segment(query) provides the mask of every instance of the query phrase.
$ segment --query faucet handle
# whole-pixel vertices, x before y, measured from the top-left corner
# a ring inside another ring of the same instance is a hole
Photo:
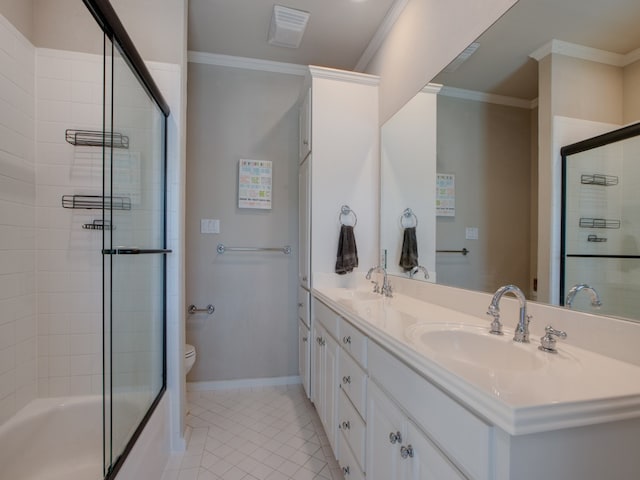
[[[557,353],[556,345],[557,341],[555,337],[563,339],[567,339],[567,333],[563,331],[555,329],[550,325],[547,325],[545,328],[546,333],[540,340],[541,345],[538,348],[542,351],[555,354]]]
[[[500,320],[500,311],[494,305],[490,305],[486,314],[493,317],[491,324],[490,333],[496,335],[502,335],[504,334],[502,330],[502,324]]]

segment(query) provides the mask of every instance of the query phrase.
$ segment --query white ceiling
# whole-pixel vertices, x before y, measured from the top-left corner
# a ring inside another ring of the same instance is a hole
[[[188,49],[194,51],[305,65],[316,65],[351,70],[355,67],[395,0],[189,0]],[[296,49],[268,45],[267,40],[271,14],[275,4],[310,12],[311,16],[300,47]]]
[[[306,65],[312,64],[350,70],[354,69],[386,15],[398,0],[189,0],[188,49],[194,51]],[[480,46],[476,53],[453,74],[437,76],[433,81],[455,87],[531,100],[537,97],[537,63],[528,56],[553,38],[621,54],[626,54],[640,47],[640,0],[521,0],[479,38]],[[272,9],[275,4],[311,12],[311,18],[299,49],[272,46],[266,43]]]
[[[478,50],[454,74],[441,74],[435,78],[434,82],[454,87],[530,100],[537,98],[537,62],[528,56],[553,39],[624,55],[640,48],[640,0],[520,0],[477,40],[480,44]]]

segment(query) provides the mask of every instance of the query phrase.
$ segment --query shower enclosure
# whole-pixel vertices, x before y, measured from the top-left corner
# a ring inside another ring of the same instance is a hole
[[[566,296],[572,286],[578,284],[587,284],[599,293],[602,304],[597,313],[636,319],[640,319],[640,197],[637,192],[640,181],[640,123],[638,123],[561,148],[563,174],[561,242],[560,297],[562,305],[566,300]],[[586,311],[593,311],[589,295],[581,294],[572,305]]]
[[[101,145],[103,164],[103,193],[96,199],[83,199],[95,203],[103,212],[97,227],[103,229],[103,413],[104,477],[113,479],[166,389],[166,254],[171,253],[166,247],[166,124],[169,108],[108,1],[84,0],[104,32],[104,120],[102,132],[80,133],[75,140],[78,145],[97,139]]]

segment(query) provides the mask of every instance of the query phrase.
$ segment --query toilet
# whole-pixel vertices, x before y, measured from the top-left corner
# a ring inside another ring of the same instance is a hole
[[[185,369],[185,375],[189,373],[194,364],[196,360],[196,354],[195,347],[189,344],[185,344],[185,359],[184,363]]]

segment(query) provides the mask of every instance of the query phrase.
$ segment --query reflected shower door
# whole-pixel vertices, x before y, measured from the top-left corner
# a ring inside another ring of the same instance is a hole
[[[105,114],[106,143],[105,148],[105,217],[112,229],[105,231],[104,259],[105,268],[105,377],[105,471],[109,472],[122,454],[131,447],[165,387],[165,246],[165,136],[166,118],[147,92],[121,54],[117,44],[113,44],[106,75]]]

